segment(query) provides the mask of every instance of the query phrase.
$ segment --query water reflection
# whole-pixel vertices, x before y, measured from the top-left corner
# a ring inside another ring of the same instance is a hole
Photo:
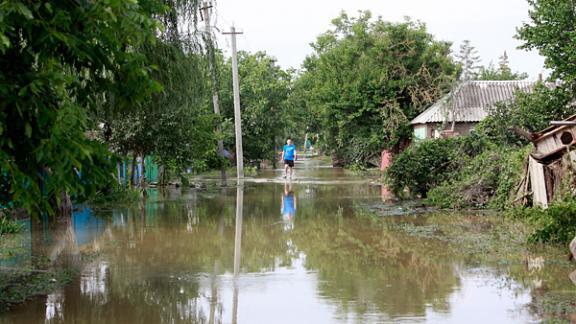
[[[77,322],[128,323],[192,322],[225,323],[295,323],[374,322],[398,321],[475,322],[479,310],[486,313],[482,320],[488,319],[498,322],[534,320],[527,314],[515,311],[528,302],[534,279],[542,279],[548,290],[566,283],[549,279],[561,277],[535,257],[530,272],[524,263],[502,267],[471,262],[463,256],[455,255],[446,243],[390,230],[382,223],[356,212],[355,204],[382,200],[381,188],[355,184],[329,185],[300,184],[296,183],[240,184],[235,188],[218,188],[214,190],[184,190],[179,194],[160,195],[151,190],[147,200],[139,205],[93,212],[90,217],[99,221],[84,222],[96,236],[86,236],[68,223],[63,223],[48,232],[57,239],[49,247],[35,246],[36,250],[52,251],[54,246],[61,244],[60,255],[82,251],[94,256],[83,264],[80,277],[61,291],[16,309],[0,318],[0,323]],[[427,224],[426,217],[391,218],[391,222]],[[291,225],[288,232],[279,217],[278,210]],[[311,175],[302,171],[301,177]],[[514,282],[506,287],[503,282]]]
[[[281,211],[284,223],[284,230],[288,231],[294,228],[294,219],[296,215],[297,201],[293,188],[292,182],[284,182],[284,189],[283,193],[281,197]]]
[[[233,297],[232,323],[236,324],[237,322],[239,290],[238,283],[238,277],[240,273],[241,252],[242,234],[243,211],[244,197],[244,184],[240,181],[237,187],[236,204],[235,230],[234,251],[234,278],[233,287],[234,285]]]
[[[63,308],[64,295],[59,291],[54,293],[50,294],[46,297],[46,307],[45,316],[46,322],[61,321],[64,319]]]

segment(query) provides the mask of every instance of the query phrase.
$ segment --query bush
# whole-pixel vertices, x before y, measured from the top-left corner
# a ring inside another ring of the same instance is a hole
[[[420,195],[425,198],[429,190],[441,184],[454,178],[469,158],[463,151],[463,143],[466,141],[462,138],[450,138],[446,139],[426,140],[421,142],[415,143],[396,157],[386,173],[386,181],[394,194],[399,197],[403,196],[404,190],[408,188],[412,196]]]
[[[536,229],[529,238],[529,241],[535,243],[568,243],[573,239],[576,234],[576,199],[570,198],[563,201],[556,202],[550,205],[548,209],[536,208],[518,208],[509,211],[507,215],[510,217],[526,220],[534,225]]]
[[[88,201],[88,203],[96,205],[117,204],[137,202],[141,197],[140,189],[121,186],[117,184],[113,184],[110,188],[98,192],[94,198]]]
[[[517,149],[495,147],[476,156],[464,165],[457,176],[430,190],[427,202],[433,205],[444,208],[480,208],[489,207],[499,209],[505,209],[510,203],[510,195],[521,178],[524,164],[529,148]]]
[[[4,216],[0,213],[0,236],[6,234],[12,234],[17,233],[21,231],[23,227],[23,225],[16,222]]]

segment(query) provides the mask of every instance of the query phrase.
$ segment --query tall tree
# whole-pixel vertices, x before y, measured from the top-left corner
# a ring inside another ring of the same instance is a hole
[[[158,21],[153,18],[165,12],[166,8],[161,1],[150,0],[137,2],[120,0],[98,1],[16,1],[2,0],[0,5],[0,172],[3,181],[0,205],[26,208],[30,211],[53,212],[65,191],[79,199],[93,193],[95,188],[111,180],[110,160],[105,147],[84,134],[88,128],[87,112],[98,109],[104,93],[110,94],[106,100],[113,98],[118,109],[141,104],[160,86],[150,78],[151,67],[146,62],[145,56],[136,49],[154,42],[159,26]]]
[[[215,125],[215,118],[208,106],[209,96],[206,90],[207,84],[207,68],[202,47],[196,31],[196,18],[199,2],[195,0],[164,0],[168,9],[158,18],[162,25],[161,32],[156,43],[142,47],[141,51],[153,68],[150,72],[150,76],[161,84],[162,88],[137,109],[119,111],[112,106],[111,113],[99,116],[105,124],[110,125],[110,136],[104,137],[118,153],[144,157],[151,154],[165,169],[169,168],[177,175],[186,168],[191,166],[198,170],[206,169],[208,160],[216,156],[215,143],[215,133],[209,128]]]
[[[274,58],[263,52],[249,53],[241,50],[238,54],[239,75],[241,82],[240,91],[242,110],[244,156],[248,163],[257,164],[263,160],[275,161],[275,148],[285,134],[286,126],[286,102],[290,88],[290,75],[279,66]],[[228,120],[232,120],[234,115],[232,100],[231,63],[228,59],[221,79],[223,83],[221,87],[223,92],[222,99],[223,114]],[[230,130],[225,141],[226,146],[233,147],[234,139]]]
[[[473,80],[477,78],[479,73],[480,65],[480,59],[477,52],[476,47],[472,46],[470,40],[464,40],[460,47],[459,53],[456,56],[461,68],[460,80],[464,81]]]
[[[509,63],[509,59],[505,50],[504,52],[499,58],[498,66],[496,68],[493,63],[490,63],[488,67],[480,67],[480,74],[478,77],[479,80],[520,80],[528,78],[528,73],[512,72]]]
[[[320,121],[322,149],[333,156],[335,164],[349,164],[354,163],[364,165],[376,162],[383,148],[399,151],[408,144],[412,133],[409,121],[424,110],[426,106],[438,99],[450,86],[454,79],[457,69],[450,56],[450,44],[436,40],[426,30],[425,25],[410,20],[400,23],[391,23],[372,18],[370,12],[363,12],[353,19],[344,13],[332,21],[333,28],[320,36],[313,45],[314,53],[304,61],[304,71],[300,77],[310,90],[299,92],[307,96],[308,104]]]
[[[522,25],[518,30],[517,37],[525,43],[520,47],[527,50],[537,50],[545,59],[545,66],[552,71],[551,78],[561,80],[563,84],[562,87],[568,90],[573,95],[576,89],[576,2],[573,0],[527,0],[531,7],[529,14],[531,21]]]

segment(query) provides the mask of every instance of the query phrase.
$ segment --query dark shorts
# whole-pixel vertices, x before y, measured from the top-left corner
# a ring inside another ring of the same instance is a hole
[[[294,160],[284,160],[284,164],[289,166],[290,167],[294,167]]]

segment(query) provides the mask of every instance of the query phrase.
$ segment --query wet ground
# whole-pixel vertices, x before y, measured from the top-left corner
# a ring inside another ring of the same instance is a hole
[[[35,225],[22,236],[23,253],[0,264],[6,268],[30,256],[44,255],[57,264],[80,268],[80,276],[69,285],[47,296],[37,298],[0,316],[0,323],[357,323],[515,323],[540,322],[542,313],[533,301],[545,292],[572,293],[574,289],[566,263],[554,262],[557,256],[534,254],[519,255],[516,250],[495,251],[485,247],[484,234],[492,230],[491,215],[416,214],[391,202],[389,192],[373,184],[369,176],[351,174],[313,161],[299,164],[295,180],[284,182],[278,169],[265,171],[237,186],[230,180],[227,188],[218,188],[218,181],[204,178],[200,189],[152,191],[144,204],[104,209],[84,208],[76,212],[71,220],[48,226]],[[492,259],[483,254],[495,252],[502,254]],[[459,229],[466,231],[464,240],[455,232]],[[510,240],[509,232],[495,239]],[[373,217],[374,212],[384,216]]]

